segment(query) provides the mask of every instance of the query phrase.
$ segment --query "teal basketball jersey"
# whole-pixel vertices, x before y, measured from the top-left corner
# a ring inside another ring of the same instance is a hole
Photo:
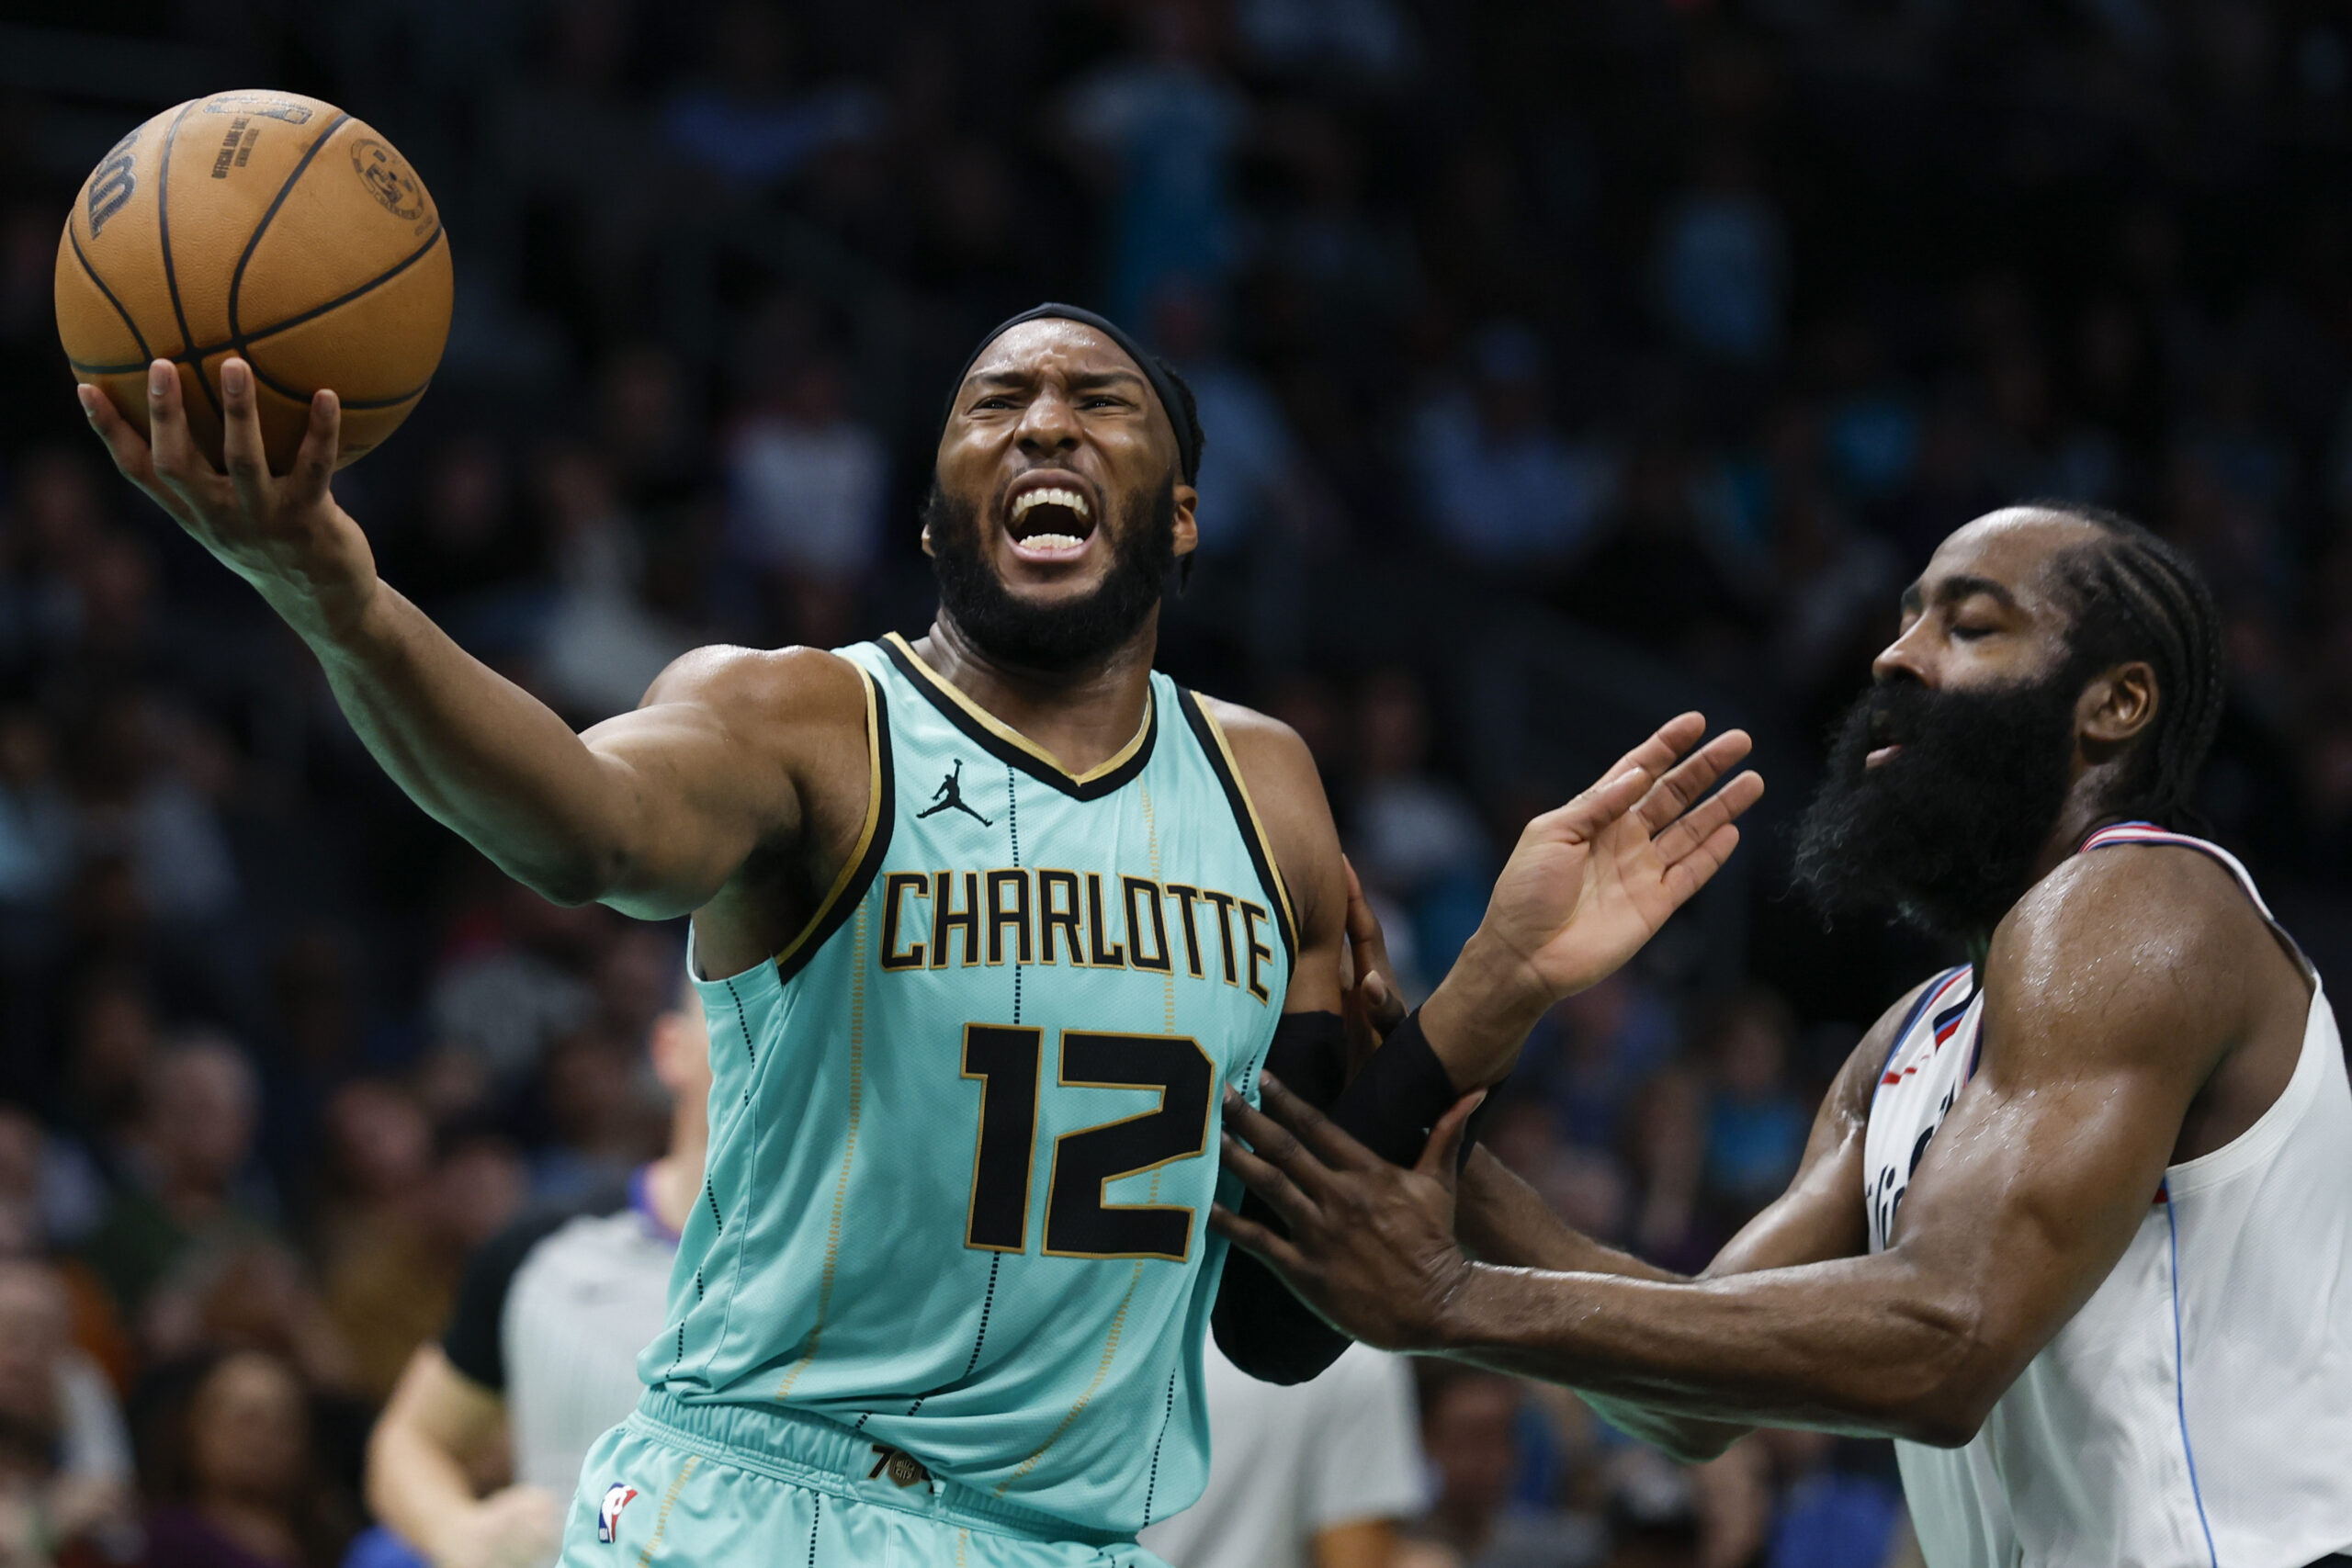
[[[867,678],[872,801],[862,843],[808,928],[774,963],[701,985],[714,1059],[707,1188],[681,1243],[666,1333],[640,1359],[644,1381],[680,1401],[776,1404],[838,1423],[974,1490],[1093,1529],[1127,1533],[1190,1504],[1204,1485],[1208,1451],[1201,1354],[1226,1249],[1205,1223],[1212,1200],[1238,1192],[1218,1165],[1222,1085],[1250,1094],[1284,1001],[1295,945],[1287,898],[1224,735],[1196,698],[1155,671],[1140,731],[1114,759],[1078,777],[978,707],[895,637],[841,650]]]

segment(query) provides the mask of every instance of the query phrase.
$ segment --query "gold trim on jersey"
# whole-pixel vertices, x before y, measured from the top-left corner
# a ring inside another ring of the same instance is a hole
[[[908,664],[935,690],[991,734],[1052,770],[1075,785],[1084,785],[1116,771],[1130,761],[1151,736],[1153,698],[1148,691],[1144,716],[1134,738],[1110,758],[1082,773],[1072,773],[1058,758],[979,705],[970,696],[927,664],[901,634],[892,631],[884,637],[904,654]]]
[[[1224,728],[1204,700],[1197,703],[1198,710],[1216,740],[1246,811],[1273,883],[1275,896],[1281,900],[1283,921],[1289,933],[1298,932],[1295,912],[1272,840],[1265,829]]]
[[[832,884],[809,919],[787,945],[775,955],[775,964],[788,964],[823,923],[865,867],[886,805],[882,761],[885,741],[876,679],[861,667],[854,664],[864,682],[866,712],[866,733],[869,765],[869,797],[861,833]]]

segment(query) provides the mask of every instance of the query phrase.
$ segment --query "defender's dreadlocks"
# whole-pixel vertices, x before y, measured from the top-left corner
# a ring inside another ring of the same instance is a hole
[[[2124,661],[2145,660],[2155,673],[2158,706],[2151,730],[2132,752],[2130,769],[2108,804],[2110,808],[2176,829],[2200,825],[2194,804],[2198,776],[2220,724],[2226,690],[2220,619],[2213,597],[2195,567],[2181,551],[2145,527],[2114,512],[2072,502],[2032,502],[2037,509],[2086,522],[2104,535],[2097,544],[2068,552],[2057,566],[2063,586],[2075,601],[2074,660],[2085,675]]]

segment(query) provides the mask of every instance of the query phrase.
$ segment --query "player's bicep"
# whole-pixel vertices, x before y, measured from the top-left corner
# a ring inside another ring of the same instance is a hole
[[[1338,833],[1314,759],[1302,738],[1285,725],[1234,705],[1216,703],[1216,716],[1232,745],[1242,780],[1263,825],[1296,931],[1297,952],[1284,1004],[1285,1012],[1339,1012],[1340,1005],[1343,942],[1348,897],[1346,871]]]
[[[713,897],[785,815],[790,799],[762,798],[746,778],[755,773],[714,713],[697,703],[658,702],[605,721],[582,734],[590,750],[610,776],[624,803],[624,865],[607,902],[635,916],[663,918],[694,910]]]

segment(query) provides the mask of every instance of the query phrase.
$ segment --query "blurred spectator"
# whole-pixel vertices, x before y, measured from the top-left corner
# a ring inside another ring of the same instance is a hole
[[[1301,527],[1315,499],[1285,414],[1272,391],[1257,375],[1225,354],[1212,299],[1198,289],[1182,288],[1163,294],[1152,316],[1158,349],[1174,361],[1195,395],[1201,429],[1217,432],[1214,446],[1204,444],[1195,486],[1202,499],[1196,509],[1203,558],[1236,555],[1264,546],[1263,530]]]
[[[719,10],[708,34],[707,81],[673,96],[662,118],[662,135],[682,161],[754,191],[784,183],[825,147],[844,139],[874,135],[879,129],[879,107],[868,90],[844,83],[797,96],[791,87],[792,39],[786,12],[741,0]]]
[[[595,995],[584,977],[609,932],[604,911],[593,906],[568,909],[548,902],[516,884],[502,883],[489,906],[458,933],[454,952],[433,983],[427,1011],[435,1043],[475,1058],[494,1082],[512,1087],[532,1074],[549,1039],[583,1026],[594,1015]]]
[[[569,446],[547,454],[537,475],[554,555],[557,593],[542,632],[537,661],[540,680],[560,709],[593,721],[633,709],[666,665],[687,650],[690,639],[647,610],[641,598],[644,572],[642,534],[621,511],[612,474],[597,454]]]
[[[1417,1540],[1443,1547],[1459,1568],[1585,1568],[1600,1561],[1602,1546],[1595,1521],[1577,1515],[1511,1505],[1511,1485],[1522,1464],[1519,1436],[1522,1407],[1521,1385],[1502,1375],[1453,1362],[1418,1362],[1423,1445],[1433,1470],[1434,1496],[1429,1512],[1408,1532]]]
[[[218,919],[237,903],[240,892],[235,863],[211,798],[228,786],[222,748],[192,716],[125,692],[92,716],[83,741],[76,797],[77,836],[86,854],[121,856],[133,872],[143,908],[165,921],[186,924]]]
[[[1752,987],[1717,1005],[1702,1033],[1713,1080],[1707,1112],[1705,1180],[1711,1197],[1733,1224],[1765,1206],[1784,1190],[1802,1156],[1813,1118],[1809,1105],[1787,1082],[1788,1057],[1793,1040],[1793,1019],[1784,1001],[1769,991]]]
[[[1456,787],[1429,769],[1432,742],[1426,695],[1417,676],[1393,667],[1372,675],[1359,694],[1356,755],[1360,772],[1351,808],[1355,864],[1367,886],[1403,901],[1410,914],[1417,953],[1425,971],[1442,974],[1484,912],[1490,853],[1479,818]]]
[[[854,589],[877,562],[883,542],[886,459],[879,435],[848,415],[841,370],[824,358],[757,367],[763,392],[737,425],[727,453],[735,547],[748,565],[775,575],[794,620],[823,623],[796,630],[796,640],[829,647],[849,638],[844,617],[816,607]]]
[[[1242,46],[1256,65],[1272,72],[1320,76],[1384,86],[1394,85],[1408,75],[1418,63],[1417,39],[1406,10],[1390,0],[1238,0],[1234,8],[1236,28]]]
[[[1771,1429],[1758,1435],[1778,1475],[1781,1496],[1763,1568],[1879,1568],[1890,1560],[1905,1515],[1900,1489],[1884,1479],[1842,1467],[1837,1462],[1839,1440],[1827,1433]]]
[[[1250,106],[1219,65],[1216,8],[1205,0],[1148,0],[1129,9],[1132,32],[1128,52],[1084,75],[1071,87],[1062,108],[1063,123],[1082,164],[1091,168],[1113,192],[1107,310],[1114,319],[1138,322],[1148,301],[1173,284],[1217,290],[1235,257],[1226,167],[1227,157],[1246,131]]]
[[[58,777],[53,738],[37,712],[19,707],[0,712],[0,907],[29,908],[48,902],[62,890],[70,872],[74,846],[74,824],[72,807]]]
[[[1491,569],[1557,570],[1589,546],[1615,491],[1615,466],[1600,447],[1569,443],[1552,428],[1546,406],[1545,355],[1538,339],[1525,326],[1506,322],[1484,328],[1474,342],[1469,390],[1445,393],[1419,410],[1412,425],[1410,449],[1422,505],[1440,539],[1468,561]]]
[[[137,1314],[153,1292],[192,1254],[271,1235],[276,1201],[252,1159],[258,1118],[258,1088],[252,1066],[233,1044],[220,1037],[198,1036],[167,1047],[143,1077],[140,1113],[124,1153],[125,1179],[85,1248],[86,1258],[128,1312]]]
[[[314,1456],[308,1394],[287,1364],[263,1352],[245,1350],[221,1357],[183,1382],[187,1392],[164,1413],[149,1486],[157,1502],[147,1517],[144,1568],[334,1568],[354,1526],[347,1501],[322,1483]]]
[[[1780,346],[1788,286],[1788,241],[1781,215],[1763,190],[1748,148],[1728,138],[1713,141],[1703,149],[1693,187],[1671,204],[1660,228],[1654,265],[1657,297],[1671,329],[1692,347],[1710,357],[1752,365],[1770,359]]]
[[[67,1290],[54,1271],[36,1262],[0,1261],[0,1555],[13,1564],[35,1564],[93,1548],[102,1560],[120,1561],[137,1543],[134,1479],[130,1442],[115,1396],[102,1371],[72,1343],[73,1311]]]

